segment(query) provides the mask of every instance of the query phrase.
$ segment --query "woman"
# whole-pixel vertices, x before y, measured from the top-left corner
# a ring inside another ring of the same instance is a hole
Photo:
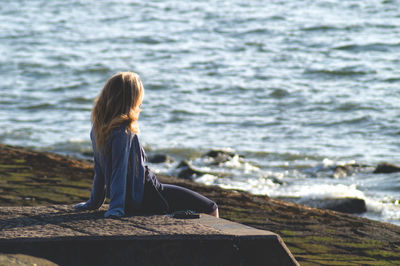
[[[146,156],[137,136],[139,131],[137,123],[144,94],[144,89],[138,75],[131,72],[122,72],[115,75],[108,80],[95,102],[91,117],[92,125],[91,137],[94,154],[94,166],[95,174],[90,199],[86,202],[75,205],[77,210],[89,210],[98,209],[103,203],[106,196],[110,198],[109,208],[104,217],[122,217],[128,212],[148,212],[157,213],[189,210],[206,213],[218,217],[218,207],[213,201],[193,191],[182,187],[160,183],[148,167],[144,165]]]

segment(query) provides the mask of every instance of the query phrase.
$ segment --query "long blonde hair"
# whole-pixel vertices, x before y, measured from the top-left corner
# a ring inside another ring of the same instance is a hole
[[[98,97],[95,99],[95,103],[92,111],[91,120],[96,141],[97,148],[105,148],[107,139],[110,135],[112,130],[126,123],[126,129],[134,133],[138,133],[139,129],[137,123],[141,109],[140,108],[144,94],[144,89],[142,83],[138,74],[131,72],[120,72],[111,77],[105,84]]]

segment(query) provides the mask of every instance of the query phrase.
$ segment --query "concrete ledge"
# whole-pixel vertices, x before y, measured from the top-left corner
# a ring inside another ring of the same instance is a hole
[[[38,207],[0,207],[0,253],[24,254],[47,259],[60,265],[299,265],[279,236],[270,232],[256,229],[222,219],[217,219],[207,215],[201,215],[200,219],[176,219],[162,215],[125,217],[117,220],[102,218],[107,205],[98,211],[84,212],[75,212],[70,204]]]

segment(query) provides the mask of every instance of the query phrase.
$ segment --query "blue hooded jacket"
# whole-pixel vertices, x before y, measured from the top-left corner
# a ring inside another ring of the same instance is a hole
[[[123,216],[127,205],[136,209],[140,209],[144,191],[145,169],[144,163],[146,157],[143,149],[136,134],[126,129],[125,125],[122,126],[113,130],[106,143],[106,149],[97,150],[95,137],[92,129],[91,137],[94,154],[94,166],[95,174],[90,199],[82,207],[86,209],[97,209],[103,204],[105,197],[110,198],[109,210],[105,213],[105,217],[114,216]]]

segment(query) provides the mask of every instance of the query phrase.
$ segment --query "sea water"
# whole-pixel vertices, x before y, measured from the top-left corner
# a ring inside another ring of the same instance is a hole
[[[336,164],[357,163],[373,167],[384,161],[400,164],[399,118],[400,112],[400,6],[397,0],[357,0],[325,1],[314,0],[272,1],[251,0],[247,1],[178,1],[170,0],[148,1],[114,1],[74,0],[68,1],[16,0],[1,4],[0,12],[0,142],[84,157],[90,150],[90,114],[94,99],[107,79],[116,72],[130,70],[141,74],[146,91],[140,120],[141,138],[148,152],[168,154],[176,160],[172,163],[152,166],[159,171],[169,172],[182,160],[189,160],[195,167],[212,173],[201,177],[197,181],[277,197],[294,197],[305,199],[357,197],[367,202],[367,217],[400,224],[400,174],[373,174],[369,171],[360,171],[335,179],[331,170]],[[219,166],[209,166],[201,155],[211,149],[227,149],[239,155]]]

